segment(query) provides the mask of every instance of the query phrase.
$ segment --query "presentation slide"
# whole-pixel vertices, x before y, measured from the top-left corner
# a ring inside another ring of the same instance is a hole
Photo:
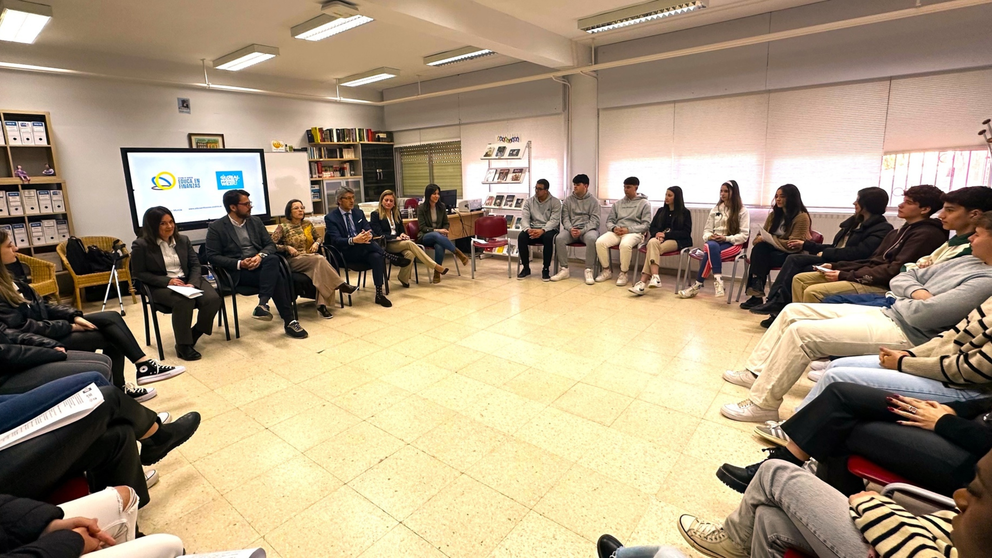
[[[268,215],[262,152],[258,150],[240,152],[197,150],[158,151],[123,149],[125,168],[131,193],[133,210],[139,226],[144,212],[151,206],[166,206],[172,211],[178,224],[200,223],[219,218],[227,213],[222,202],[224,191],[235,189],[248,190],[252,204],[252,215]]]

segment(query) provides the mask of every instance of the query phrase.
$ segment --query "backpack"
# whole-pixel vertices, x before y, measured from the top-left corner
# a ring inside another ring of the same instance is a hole
[[[82,241],[77,237],[71,235],[66,244],[66,258],[72,270],[78,275],[86,275],[94,272],[87,257],[87,250]]]
[[[86,255],[92,273],[110,271],[113,267],[115,259],[111,253],[105,251],[94,245],[87,246]]]

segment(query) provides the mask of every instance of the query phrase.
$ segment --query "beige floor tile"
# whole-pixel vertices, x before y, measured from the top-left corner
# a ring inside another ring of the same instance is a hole
[[[208,391],[197,395],[187,394],[169,389],[164,386],[160,388],[156,388],[159,394],[153,401],[156,405],[150,406],[157,411],[168,411],[176,418],[194,410],[200,414],[203,421],[227,412],[235,408],[229,401],[212,391]]]
[[[468,476],[462,475],[409,517],[404,523],[413,531],[451,558],[475,558],[488,555],[527,513],[526,508]]]
[[[511,438],[499,446],[466,472],[470,476],[527,507],[532,508],[572,466],[572,462],[526,442]]]
[[[440,349],[425,356],[422,360],[433,365],[452,371],[458,371],[473,363],[481,359],[490,357],[487,353],[483,352],[451,345]]]
[[[604,362],[582,380],[583,383],[594,386],[632,398],[637,398],[651,380],[656,378],[656,376],[630,368],[619,368],[608,362]]]
[[[378,412],[398,403],[409,396],[410,392],[378,379],[352,389],[333,400],[333,403],[363,419],[367,418]]]
[[[412,363],[415,359],[403,353],[402,349],[397,349],[395,341],[387,348],[366,356],[359,360],[346,365],[348,369],[378,378],[408,364]]]
[[[577,380],[535,368],[529,368],[503,383],[501,387],[516,394],[543,404],[550,404],[571,388],[576,385]]]
[[[457,412],[466,411],[491,394],[496,389],[481,382],[456,374],[451,374],[421,391],[419,395]]]
[[[418,393],[455,372],[428,362],[424,359],[419,359],[404,366],[398,367],[383,375],[378,379],[413,393]]]
[[[457,370],[459,374],[493,386],[500,386],[524,371],[529,367],[497,356],[490,355],[471,363]]]
[[[467,409],[461,414],[507,434],[513,434],[522,426],[544,409],[545,405],[538,403],[501,389],[495,389],[475,406]]]
[[[368,549],[360,555],[360,558],[394,558],[398,556],[424,558],[445,558],[444,554],[439,551],[427,541],[401,523],[395,527]]]
[[[291,363],[286,362],[275,364],[271,367],[272,371],[293,383],[298,384],[313,377],[330,372],[340,366],[340,364],[322,353],[301,351],[293,356]],[[351,338],[342,336],[344,342]]]
[[[325,404],[324,400],[318,397],[311,392],[301,387],[295,385],[291,385],[285,389],[257,399],[248,403],[241,405],[241,409],[248,415],[264,426],[269,427],[316,406]]]
[[[369,548],[397,525],[397,521],[349,487],[344,486],[318,502],[266,536],[266,540],[285,558],[313,558],[318,556],[354,558]]]
[[[348,482],[406,445],[403,441],[366,422],[359,423],[343,431],[306,451],[306,456],[343,481]]]
[[[658,376],[648,383],[638,399],[666,407],[693,416],[702,417],[719,394],[716,390],[707,389],[669,379],[663,376]]]
[[[250,358],[241,357],[222,363],[215,363],[212,359],[210,364],[198,364],[189,368],[186,374],[190,374],[208,388],[214,390],[232,383],[244,380],[254,375],[269,371],[265,368],[260,367]]]
[[[142,526],[147,523],[149,533],[155,527],[159,526],[183,516],[215,499],[221,498],[220,494],[198,470],[191,465],[186,465],[161,477],[160,482],[150,493],[150,501],[141,511]]]
[[[599,441],[607,430],[605,426],[551,407],[548,407],[518,430],[515,435],[520,439],[572,461],[576,461],[588,452],[597,451]]]
[[[611,430],[601,438],[599,451],[587,454],[578,460],[579,464],[648,494],[654,494],[659,490],[679,456],[678,452],[666,450],[652,443],[628,434]]]
[[[234,549],[244,548],[260,536],[238,512],[224,498],[215,498],[203,506],[182,517],[177,517],[163,524],[159,530],[177,536],[182,540],[187,553],[203,553]]]
[[[622,541],[629,536],[648,507],[650,500],[649,496],[638,490],[608,478],[592,470],[575,465],[534,508],[535,511],[587,539],[594,542],[602,533],[611,533]]]
[[[556,408],[607,426],[611,425],[631,402],[632,398],[591,385],[579,383],[551,404]]]
[[[299,385],[318,396],[329,401],[349,391],[374,380],[375,376],[354,369],[349,365],[344,365],[327,373],[321,374],[300,383]]]
[[[459,476],[459,472],[427,454],[411,446],[406,446],[366,471],[347,484],[396,519],[402,521],[427,501]]]
[[[662,369],[660,376],[691,385],[716,391],[720,390],[725,383],[721,376],[725,369],[706,365],[684,359],[674,358]]]
[[[592,542],[535,512],[531,511],[523,518],[490,556],[494,558],[559,558],[572,557],[576,558],[592,556],[590,550],[595,548]]]
[[[194,462],[212,453],[264,430],[263,426],[239,409],[233,409],[227,412],[202,421],[195,434],[188,441],[177,449],[188,461]]]
[[[656,545],[674,546],[688,556],[702,556],[692,549],[684,540],[680,534],[677,525],[678,518],[688,512],[654,498],[651,498],[650,505],[628,540],[621,541],[627,546]],[[722,521],[723,518],[709,517],[702,517],[706,521]]]
[[[703,421],[683,450],[684,455],[696,457],[710,461],[725,461],[741,466],[747,465],[762,460],[765,456],[760,450],[766,446],[756,443],[751,431],[745,431],[726,425]]]
[[[612,428],[619,431],[644,439],[668,450],[680,450],[689,440],[701,421],[701,419],[662,407],[641,401],[636,399],[613,423]]]
[[[712,339],[696,339],[689,342],[675,357],[713,366],[724,367],[728,368],[733,367],[742,352],[741,348],[719,344],[715,344]]]
[[[264,535],[288,521],[294,516],[342,486],[342,482],[305,456],[300,455],[239,486],[225,495],[225,499],[245,518],[254,530]]]
[[[460,322],[447,322],[442,325],[432,326],[427,332],[428,335],[439,341],[453,343],[461,339],[471,335],[477,332],[478,328],[472,327]]]
[[[323,403],[270,427],[270,431],[300,451],[305,451],[324,441],[357,424],[362,421],[358,417],[331,403]]]
[[[465,471],[480,460],[507,439],[506,435],[481,423],[460,415],[454,415],[451,419],[441,424],[414,441],[413,445],[461,472]]]
[[[452,417],[453,411],[421,397],[414,395],[370,417],[368,421],[385,431],[407,442],[411,442],[440,424]]]
[[[273,468],[278,465],[300,455],[298,451],[269,431],[263,431],[231,445],[194,462],[194,467],[216,488],[223,493],[227,492]]]
[[[596,369],[617,347],[608,347],[604,353],[587,356],[582,356],[562,351],[552,355],[535,364],[532,368],[578,380],[582,380]],[[581,345],[585,345],[585,341]]]
[[[741,498],[740,494],[722,484],[714,474],[724,460],[708,461],[682,454],[674,465],[671,472],[656,496],[658,500],[698,516],[712,520],[724,518],[739,505]]]

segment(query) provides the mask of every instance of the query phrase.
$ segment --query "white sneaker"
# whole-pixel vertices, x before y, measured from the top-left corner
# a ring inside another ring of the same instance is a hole
[[[641,296],[645,295],[645,283],[642,281],[638,281],[633,286],[628,289],[628,291],[636,295]]]
[[[789,436],[785,433],[781,427],[784,421],[768,421],[763,425],[755,427],[754,433],[760,437],[777,445],[782,446],[786,446],[790,440]]]
[[[652,275],[649,282],[647,286],[649,288],[659,288],[661,285],[661,280],[659,275]]]
[[[722,278],[714,278],[714,289],[716,297],[721,297],[725,296],[725,291],[724,284]]]
[[[764,423],[768,421],[780,421],[778,409],[772,410],[764,409],[758,406],[748,399],[746,399],[740,402],[724,405],[721,409],[721,414],[725,417],[732,420],[744,422],[753,422]]]
[[[605,269],[595,278],[595,282],[604,282],[610,280],[612,277],[612,273],[610,269]]]
[[[685,514],[679,517],[678,524],[679,532],[692,547],[704,555],[717,558],[747,558],[750,553],[740,547],[729,538],[722,525],[704,522],[691,515]]]
[[[168,411],[164,411],[157,414],[158,419],[160,424],[165,425],[171,422],[171,415]]]
[[[723,379],[728,382],[746,388],[751,388],[757,378],[751,371],[747,370],[736,371],[732,370],[728,370],[723,373]]]
[[[565,268],[561,268],[559,272],[551,276],[550,280],[555,282],[563,280],[569,278],[570,274],[569,275],[569,270],[566,266]]]
[[[627,272],[622,271],[618,274],[618,278],[615,285],[622,287],[628,285],[628,277]]]
[[[688,288],[679,291],[677,295],[679,298],[686,299],[695,297],[699,292],[702,287],[702,283],[696,282]]]
[[[584,270],[585,283],[588,285],[593,285],[595,282],[594,275],[592,269],[587,269]]]
[[[814,371],[820,371],[824,370],[829,366],[832,361],[829,359],[821,359],[812,361],[810,365],[810,369]]]
[[[826,370],[811,370],[807,375],[808,379],[813,382],[818,382],[822,377]]]
[[[150,488],[157,484],[159,480],[159,476],[156,469],[149,469],[144,472],[146,483],[146,488]]]

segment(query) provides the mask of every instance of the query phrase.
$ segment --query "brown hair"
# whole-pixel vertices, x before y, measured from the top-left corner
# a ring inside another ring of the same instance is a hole
[[[740,188],[735,180],[729,180],[720,186],[727,186],[730,193],[729,199],[726,205],[728,210],[726,235],[735,235],[740,233],[740,217],[743,207],[742,198],[740,192]]]
[[[16,289],[11,276],[5,265],[0,265],[0,296],[12,305],[16,306],[26,301]],[[7,242],[11,240],[10,234],[6,230],[0,229],[0,246],[4,246]]]
[[[394,199],[394,205],[391,213],[394,221],[402,223],[401,216],[398,207],[398,201],[395,193],[391,190],[387,189],[380,194],[378,206],[379,219],[386,219],[389,212],[383,207],[383,199],[387,196],[392,196]]]

